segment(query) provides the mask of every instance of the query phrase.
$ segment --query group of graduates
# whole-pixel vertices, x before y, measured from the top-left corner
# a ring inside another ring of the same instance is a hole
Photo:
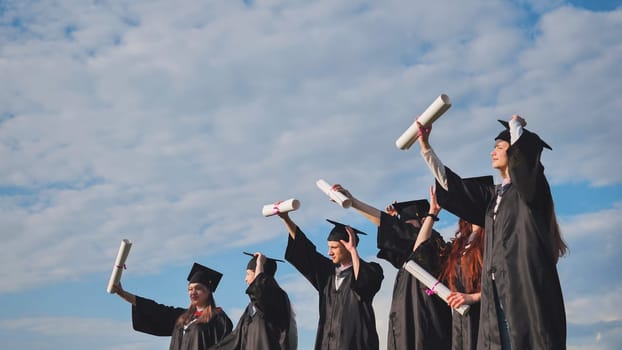
[[[428,349],[486,349],[517,350],[566,348],[566,324],[564,304],[556,264],[567,248],[561,237],[550,190],[540,159],[543,148],[551,148],[536,134],[526,129],[523,117],[513,115],[496,138],[491,156],[493,167],[501,174],[502,184],[495,185],[491,176],[462,178],[442,163],[429,144],[431,128],[419,125],[419,141],[422,156],[435,178],[435,185],[430,188],[430,200],[418,200],[389,204],[383,212],[357,198],[339,184],[331,186],[350,199],[354,208],[378,227],[377,237],[378,257],[389,262],[397,269],[389,318],[387,349],[413,350]],[[246,270],[247,293],[250,300],[235,329],[226,313],[216,306],[213,295],[223,275],[196,262],[188,277],[189,308],[168,307],[125,291],[119,282],[112,290],[132,305],[132,321],[135,330],[151,334],[171,337],[170,350],[241,349],[297,349],[297,333],[294,313],[287,294],[276,282],[277,259],[268,258],[261,253],[247,254],[252,256]],[[356,249],[361,231],[328,219],[334,226],[327,237],[328,257],[320,253],[287,212],[279,214],[289,233],[285,257],[311,284],[319,293],[319,318],[314,349],[363,350],[380,349],[372,301],[380,289],[384,274],[380,265],[360,258]],[[451,293],[444,301],[403,267],[410,261],[414,261],[450,288]],[[449,242],[432,228],[442,208],[460,218],[455,235]],[[466,304],[471,310],[463,316],[454,310]]]

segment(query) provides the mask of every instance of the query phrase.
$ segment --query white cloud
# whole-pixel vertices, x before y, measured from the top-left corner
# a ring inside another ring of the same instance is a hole
[[[283,233],[279,221],[260,217],[261,204],[296,196],[303,206],[295,215],[301,226],[313,228],[319,218],[351,215],[328,203],[313,183],[319,178],[341,183],[380,208],[394,200],[426,197],[430,177],[415,148],[399,152],[392,143],[440,92],[449,93],[455,105],[435,126],[432,142],[442,160],[464,177],[491,173],[488,154],[499,127],[494,120],[518,112],[555,149],[542,157],[552,184],[587,182],[596,186],[621,184],[617,117],[622,105],[617,93],[622,70],[622,10],[597,13],[561,6],[561,0],[500,2],[480,1],[458,4],[449,1],[421,2],[388,1],[364,4],[270,0],[252,2],[186,2],[183,7],[165,2],[6,2],[0,13],[0,74],[7,83],[0,90],[0,222],[3,228],[0,261],[0,293],[14,292],[109,271],[121,237],[135,241],[129,260],[141,262],[137,272],[154,271],[195,257],[266,242]],[[618,208],[561,221],[572,253],[559,264],[570,309],[582,308],[577,295],[585,292],[584,282],[570,278],[574,272],[593,282],[603,282],[602,274],[587,275],[586,261],[594,262],[619,281],[611,259],[617,259]],[[316,327],[305,294],[299,295],[302,327]],[[375,304],[387,306],[386,285],[393,286],[387,277]]]

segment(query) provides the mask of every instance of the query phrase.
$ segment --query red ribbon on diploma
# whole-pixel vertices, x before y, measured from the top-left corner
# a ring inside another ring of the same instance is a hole
[[[436,294],[436,291],[434,290],[436,286],[441,282],[439,281],[438,281],[431,287],[433,288],[427,289],[426,290],[426,294],[430,296]]]

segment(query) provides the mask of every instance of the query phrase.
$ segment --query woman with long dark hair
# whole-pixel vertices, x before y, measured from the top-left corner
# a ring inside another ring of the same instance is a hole
[[[487,350],[566,349],[566,324],[565,309],[560,282],[556,266],[558,259],[566,253],[567,247],[562,238],[555,216],[553,200],[540,158],[544,148],[552,149],[538,135],[525,129],[526,121],[518,115],[513,115],[508,122],[500,121],[505,128],[496,137],[491,156],[492,167],[498,170],[503,180],[499,185],[482,184],[465,180],[443,164],[430,146],[429,139],[431,127],[425,128],[419,124],[421,153],[435,177],[439,203],[447,210],[458,216],[475,223],[484,224],[487,230],[481,285],[481,313],[477,348]]]

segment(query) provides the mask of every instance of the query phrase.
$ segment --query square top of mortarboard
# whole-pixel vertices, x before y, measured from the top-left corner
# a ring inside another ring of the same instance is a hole
[[[192,267],[187,279],[189,283],[200,283],[206,286],[213,292],[215,291],[223,275],[223,274],[200,264],[195,262]]]
[[[509,129],[509,125],[508,121],[498,120],[504,127],[505,129],[500,132],[495,139],[496,140],[502,140],[511,143],[511,138]],[[547,149],[552,150],[551,146],[550,146],[538,136],[537,137],[537,138],[540,142],[542,147]]]
[[[394,203],[393,206],[398,213],[401,220],[405,221],[414,219],[421,220],[426,217],[429,212],[430,208],[430,203],[426,199],[417,200],[409,201]]]
[[[274,276],[276,272],[277,268],[277,262],[284,262],[283,260],[271,258],[266,256],[266,261],[263,266],[264,272],[272,276]],[[247,266],[247,270],[252,270],[254,271],[256,267],[257,258],[258,257],[253,254],[248,252],[243,252],[243,254],[247,255],[252,257],[248,263]]]
[[[325,219],[329,222],[334,225],[333,229],[330,232],[327,238],[327,241],[338,241],[340,240],[349,241],[349,236],[346,230],[346,225],[329,219]],[[351,227],[357,237],[358,234],[367,235],[366,233],[359,230],[355,228]],[[358,243],[358,236],[357,241]]]

